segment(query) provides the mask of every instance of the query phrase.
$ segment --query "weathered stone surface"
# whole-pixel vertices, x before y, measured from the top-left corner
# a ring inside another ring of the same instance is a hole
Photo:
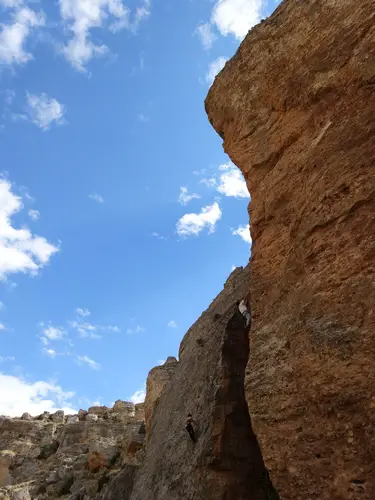
[[[236,300],[241,298],[248,288],[249,270],[237,269],[231,275],[222,291],[207,310],[185,335],[180,348],[179,363],[171,359],[167,365],[173,367],[171,375],[165,376],[165,365],[151,371],[147,388],[154,391],[153,382],[158,387],[160,373],[163,381],[167,380],[163,390],[157,392],[159,401],[153,409],[150,435],[143,464],[137,473],[131,500],[225,500],[267,500],[267,485],[271,494],[272,487],[267,480],[267,472],[264,467],[257,442],[252,431],[250,419],[244,394],[244,376],[248,353],[248,340],[243,318],[236,308]],[[185,428],[187,415],[191,411],[196,422],[197,443],[192,442]],[[147,417],[147,395],[145,404]]]
[[[110,473],[119,472],[120,464],[132,463],[133,467],[141,464],[139,452],[144,439],[144,431],[141,438],[137,438],[139,432],[144,426],[144,422],[129,417],[126,422],[119,420],[114,409],[106,408],[104,412],[95,407],[99,414],[82,412],[80,413],[96,419],[80,421],[77,415],[64,417],[63,412],[57,412],[51,415],[43,414],[43,418],[29,419],[0,418],[0,479],[0,500],[43,500],[61,497],[71,500],[88,500],[96,498],[110,480]],[[139,444],[139,449],[135,450],[128,447],[131,442]]]
[[[139,403],[135,405],[135,418],[137,421],[144,420],[145,420],[145,407],[144,403]]]
[[[147,439],[149,439],[151,434],[151,428],[153,413],[159,401],[161,394],[166,386],[173,376],[178,363],[177,359],[169,356],[165,363],[161,366],[157,366],[150,371],[147,379],[146,388],[146,397],[144,405],[146,432]]]
[[[251,293],[253,325],[250,337],[251,353],[246,374],[246,394],[254,429],[273,480],[282,498],[289,500],[316,499],[369,500],[375,498],[375,412],[375,286],[375,12],[373,0],[285,0],[271,18],[254,28],[245,39],[236,54],[216,79],[206,100],[206,107],[211,123],[223,139],[225,150],[244,175],[252,198],[250,206],[252,237],[252,276],[248,289]]]

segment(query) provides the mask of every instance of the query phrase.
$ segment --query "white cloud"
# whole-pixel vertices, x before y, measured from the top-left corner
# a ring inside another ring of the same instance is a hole
[[[219,57],[211,63],[207,72],[206,77],[206,81],[211,85],[213,82],[218,73],[223,69],[228,59],[224,57],[220,56],[222,57]]]
[[[168,322],[167,326],[170,328],[177,328],[177,323],[173,320],[172,320]]]
[[[203,229],[207,227],[210,233],[214,232],[216,223],[219,221],[222,215],[222,212],[217,202],[215,202],[210,206],[203,207],[200,213],[194,213],[186,214],[181,218],[179,220],[176,227],[178,235],[185,236],[198,235]]]
[[[232,234],[240,236],[246,243],[251,244],[252,242],[251,236],[250,233],[250,228],[249,223],[248,225],[240,226],[235,230],[232,230]]]
[[[25,44],[33,29],[44,25],[45,20],[43,12],[37,13],[29,8],[21,5],[23,3],[10,0],[2,0],[2,4],[6,7],[16,9],[12,14],[10,23],[0,25],[0,63],[9,65],[25,63],[32,59],[32,55],[25,50]]]
[[[91,315],[91,312],[86,308],[77,308],[76,311],[77,314],[83,317],[86,317]]]
[[[8,275],[19,272],[28,273],[35,275],[42,267],[48,263],[51,256],[60,249],[51,244],[44,238],[39,236],[35,236],[26,228],[16,229],[12,226],[11,219],[14,215],[21,211],[23,207],[21,198],[13,193],[11,184],[6,179],[0,179],[0,280],[5,280]]]
[[[78,363],[81,364],[86,364],[91,368],[95,370],[99,370],[100,368],[100,364],[90,358],[86,355],[82,356],[77,356]]]
[[[39,96],[27,93],[28,115],[30,121],[39,127],[44,130],[48,130],[52,124],[61,125],[65,123],[64,116],[66,112],[66,108],[54,98],[50,97],[44,93],[40,94]]]
[[[58,341],[63,340],[66,335],[66,332],[62,329],[58,327],[50,326],[46,327],[48,328],[43,329],[41,339],[44,345],[48,345],[50,341]]]
[[[132,20],[129,9],[125,5],[122,0],[59,0],[60,12],[62,18],[66,25],[68,31],[73,36],[63,48],[63,52],[67,60],[79,71],[85,71],[85,65],[95,56],[102,55],[108,52],[108,48],[104,45],[95,45],[91,39],[91,30],[95,28],[108,28],[115,33],[125,28],[135,31],[142,20],[149,16],[150,12],[150,0],[143,0],[135,12]]]
[[[4,304],[1,300],[0,303],[0,310],[4,308]]]
[[[220,175],[217,190],[221,193],[228,197],[243,198],[249,198],[250,196],[247,188],[246,183],[241,172],[233,163],[230,162],[220,166],[219,169],[224,172]]]
[[[146,387],[144,386],[143,388],[137,391],[129,398],[131,402],[132,402],[135,404],[143,403],[145,399],[146,395]]]
[[[134,328],[128,328],[126,331],[127,334],[132,334],[141,333],[145,332],[145,329],[139,325],[138,325]]]
[[[55,350],[54,349],[50,349],[44,348],[43,347],[42,352],[52,358],[56,357],[57,354]]]
[[[65,391],[59,386],[49,382],[41,381],[33,383],[28,382],[20,378],[0,373],[0,414],[13,417],[20,416],[25,412],[35,416],[40,414],[44,411],[48,411],[53,412],[61,409],[70,414],[74,414],[78,412],[72,408],[70,400],[74,397],[74,393]]]
[[[203,23],[205,24],[201,24],[196,28],[196,32],[200,38],[203,46],[205,50],[209,50],[212,47],[213,43],[216,39],[217,38],[212,29],[212,25],[209,23]]]
[[[221,35],[226,36],[230,34],[239,40],[243,39],[251,28],[262,20],[261,19],[262,9],[266,4],[265,0],[218,0],[215,5],[212,12],[211,23],[215,25],[221,34]]]
[[[40,216],[40,212],[39,211],[34,209],[30,209],[28,212],[29,217],[33,220],[38,220]]]
[[[185,187],[180,187],[179,203],[182,205],[184,205],[188,204],[191,200],[195,199],[199,199],[202,197],[196,193],[189,194],[188,191],[189,190]]]
[[[1,323],[0,324],[0,331],[5,331],[6,329],[5,325]]]
[[[100,194],[96,193],[93,193],[89,195],[89,198],[99,203],[104,203],[104,199]]]

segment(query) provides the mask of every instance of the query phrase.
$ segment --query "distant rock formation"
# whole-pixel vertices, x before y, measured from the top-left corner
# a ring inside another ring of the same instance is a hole
[[[375,498],[375,285],[375,5],[373,0],[285,0],[271,17],[255,27],[246,37],[236,54],[217,77],[206,100],[206,108],[210,121],[223,140],[224,149],[242,172],[251,193],[252,275],[247,286],[252,296],[253,325],[250,337],[251,351],[246,373],[245,390],[253,425],[267,467],[281,498],[288,500],[314,499],[371,500]]]
[[[20,500],[66,498],[73,500],[83,500],[101,498],[104,487],[123,468],[128,467],[130,471],[134,471],[141,464],[143,443],[145,436],[143,404],[135,405],[129,402],[117,401],[112,409],[98,406],[89,408],[87,412],[82,410],[76,415],[65,416],[61,410],[51,414],[46,412],[35,418],[26,413],[20,418],[0,418],[0,500]]]

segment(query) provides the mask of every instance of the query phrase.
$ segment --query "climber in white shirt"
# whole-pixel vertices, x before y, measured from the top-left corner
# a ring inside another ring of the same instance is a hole
[[[251,315],[246,305],[245,299],[240,300],[242,301],[237,301],[237,305],[240,312],[244,318],[246,322],[246,327],[248,327],[250,325],[251,321]]]

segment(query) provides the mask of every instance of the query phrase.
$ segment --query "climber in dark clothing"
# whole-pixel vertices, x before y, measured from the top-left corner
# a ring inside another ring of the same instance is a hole
[[[191,414],[189,412],[186,424],[186,429],[190,436],[190,437],[194,443],[196,439],[195,437],[195,434],[193,426],[194,421]]]

